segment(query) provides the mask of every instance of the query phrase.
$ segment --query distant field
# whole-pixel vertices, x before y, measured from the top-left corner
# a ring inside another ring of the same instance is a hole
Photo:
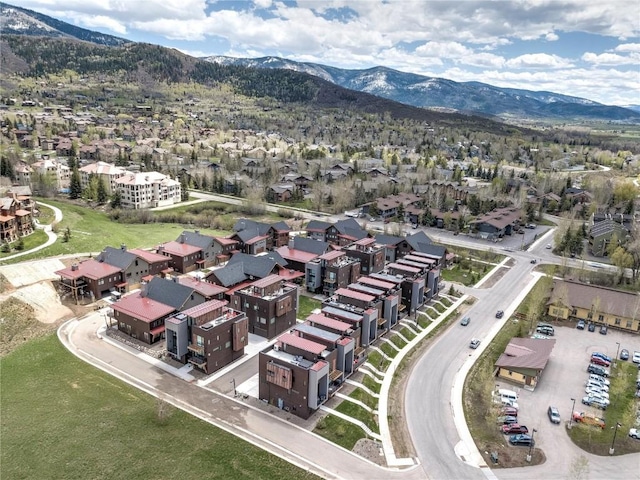
[[[229,434],[179,410],[172,410],[170,415],[161,421],[158,415],[158,409],[154,398],[121,382],[77,359],[60,344],[55,334],[31,341],[0,360],[2,372],[0,395],[1,424],[0,477],[4,479],[151,479],[192,478],[215,479],[314,479],[318,478]]]
[[[129,248],[152,247],[164,242],[175,240],[184,229],[194,229],[187,225],[160,223],[136,224],[121,224],[110,220],[104,212],[46,198],[45,202],[61,209],[63,213],[63,219],[57,227],[58,239],[56,243],[36,253],[20,257],[10,262],[14,262],[80,252],[86,252],[99,253],[106,246],[118,247],[123,243]],[[230,232],[200,229],[201,232],[216,235],[225,235]],[[63,233],[68,226],[72,235],[68,243],[63,242]]]

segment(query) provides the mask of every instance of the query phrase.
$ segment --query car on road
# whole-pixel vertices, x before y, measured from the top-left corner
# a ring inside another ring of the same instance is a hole
[[[537,264],[537,260],[535,259],[533,259],[529,262],[532,264]]]
[[[584,330],[586,325],[585,324],[584,320],[579,320],[576,326],[576,328],[580,330]]]
[[[529,223],[525,225],[525,228],[530,229],[535,229],[537,225]]]
[[[597,383],[603,385],[608,386],[610,385],[610,381],[602,376],[594,374],[590,374],[587,379],[588,384],[589,383]]]
[[[591,364],[599,365],[604,367],[608,367],[610,366],[610,362],[600,357],[596,356],[592,356],[590,360]]]
[[[634,351],[632,359],[632,362],[635,363],[640,364],[640,351]]]
[[[629,432],[628,436],[635,439],[640,440],[640,430],[635,428],[631,428],[629,431]]]
[[[496,313],[496,318],[500,319],[501,318],[504,316],[504,312],[502,310],[498,310]]]
[[[591,374],[599,375],[605,377],[609,377],[610,375],[610,371],[602,366],[593,364],[590,364],[587,369],[587,372]]]
[[[620,359],[625,361],[628,360],[630,355],[628,350],[626,349],[622,349],[619,357]]]
[[[473,349],[477,349],[480,343],[480,340],[476,338],[473,338],[470,342],[469,347]]]
[[[535,443],[531,436],[527,434],[518,434],[509,436],[509,443],[515,446],[531,446],[535,445]]]
[[[526,426],[515,423],[516,424],[511,424],[503,425],[501,428],[503,434],[524,434],[528,433],[528,429]]]
[[[506,425],[511,424],[515,424],[519,421],[517,421],[517,417],[513,416],[502,416],[497,418],[497,420],[499,424]]]
[[[594,332],[595,330],[595,324],[591,322],[590,322],[588,326],[588,331],[590,332]]]
[[[594,352],[590,355],[593,357],[598,357],[610,363],[611,363],[613,359],[605,354],[598,352]]]
[[[551,244],[547,244],[546,247],[546,249],[551,249],[552,248]]]
[[[607,326],[603,325],[600,328],[600,329],[599,333],[603,335],[607,335],[608,330]]]
[[[557,408],[553,406],[549,406],[547,411],[550,421],[555,424],[560,424],[561,420],[559,412]]]
[[[604,429],[606,425],[605,420],[590,413],[582,412],[574,412],[572,418],[574,422],[581,423],[588,425],[598,426],[602,429]]]
[[[465,326],[469,325],[470,321],[470,317],[467,316],[463,318],[460,323],[463,326]]]

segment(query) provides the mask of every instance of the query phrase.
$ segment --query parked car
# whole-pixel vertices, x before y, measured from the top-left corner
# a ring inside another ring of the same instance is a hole
[[[574,412],[572,417],[574,422],[597,426],[603,429],[606,427],[605,420],[590,413],[582,412]]]
[[[502,417],[498,417],[498,423],[504,425],[512,424],[516,424],[517,422],[517,417],[513,416],[500,416]]]
[[[471,340],[469,346],[473,349],[477,349],[480,343],[480,340],[476,338],[475,338]]]
[[[594,381],[589,381],[589,380],[585,383],[586,388],[593,388],[601,390],[608,393],[609,391],[609,386],[605,384]]]
[[[591,322],[590,322],[588,326],[588,331],[590,332],[594,332],[595,330],[595,324]]]
[[[549,406],[547,411],[550,421],[555,424],[560,424],[561,420],[559,412],[557,408],[553,406]]]
[[[500,319],[501,318],[503,317],[504,313],[502,310],[498,310],[496,313],[496,318]]]
[[[631,428],[629,431],[629,432],[628,436],[635,439],[640,440],[640,430],[635,428]]]
[[[613,359],[605,354],[598,352],[594,352],[590,355],[593,357],[598,357],[610,363],[611,363]]]
[[[609,406],[610,402],[606,399],[601,397],[591,396],[584,396],[581,402],[585,405],[594,407],[599,408],[605,410]]]
[[[531,446],[535,445],[535,443],[531,436],[527,434],[518,434],[509,436],[509,443],[516,446]]]
[[[587,382],[593,382],[608,386],[610,385],[610,381],[604,377],[594,374],[590,374],[587,379]]]
[[[533,259],[529,262],[532,264],[536,264],[537,262],[537,260],[535,259]]]
[[[539,326],[536,328],[536,332],[545,335],[550,336],[554,336],[554,331],[553,327],[545,326]]]
[[[610,371],[602,366],[593,364],[590,364],[587,369],[587,372],[591,374],[599,375],[605,377],[609,377],[610,375]]]
[[[592,356],[590,360],[591,364],[599,365],[604,367],[608,367],[610,366],[610,362],[600,357],[596,356]]]
[[[460,323],[462,326],[466,326],[469,325],[470,321],[470,317],[466,316],[467,317],[464,317]]]
[[[537,225],[533,224],[530,223],[525,225],[525,228],[530,229],[535,229]]]
[[[619,357],[620,359],[625,361],[628,360],[630,355],[628,350],[626,349],[622,349]]]
[[[585,393],[589,396],[600,397],[604,398],[608,400],[609,399],[609,395],[608,391],[605,391],[602,387],[596,386],[587,386],[585,389]]]
[[[640,351],[634,351],[633,355],[632,360],[633,363],[640,364]]]
[[[511,424],[503,425],[501,428],[503,434],[524,434],[528,433],[528,429],[526,426],[515,423],[516,424]]]
[[[603,325],[600,328],[599,334],[606,335],[608,330],[607,326]]]
[[[517,418],[518,413],[518,409],[513,407],[505,406],[501,408],[500,413],[504,416],[516,416]]]
[[[585,324],[584,320],[579,320],[576,326],[576,328],[580,330],[584,330],[586,325]]]

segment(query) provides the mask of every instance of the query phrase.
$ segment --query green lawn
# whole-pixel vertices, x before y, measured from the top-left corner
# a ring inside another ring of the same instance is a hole
[[[357,426],[338,417],[328,414],[318,422],[313,432],[340,446],[348,450],[352,450],[357,441],[365,436],[364,431]]]
[[[105,246],[119,247],[123,242],[129,248],[152,247],[164,242],[175,240],[184,229],[193,229],[192,227],[175,224],[150,223],[146,224],[121,224],[110,220],[105,213],[87,208],[47,199],[48,203],[61,209],[63,213],[63,219],[57,227],[58,239],[54,244],[36,253],[20,257],[17,261],[83,252],[99,253]],[[229,232],[201,229],[201,233],[208,233],[214,235],[225,235]],[[68,242],[63,242],[63,233],[68,226],[72,235]]]
[[[400,332],[406,339],[410,341],[414,339],[416,335],[406,327],[403,327],[400,331]]]
[[[392,347],[385,342],[381,342],[378,346],[388,357],[393,358],[397,355],[398,352]]]
[[[399,336],[395,335],[394,335],[390,337],[390,341],[394,344],[399,348],[401,349],[405,347],[407,343],[401,338]]]
[[[8,252],[0,252],[0,260],[5,257],[14,255],[23,251],[29,250],[38,246],[42,245],[46,242],[48,238],[45,232],[40,229],[38,229],[33,232],[35,233],[23,238],[24,243],[24,247],[22,250],[18,250],[14,247],[17,247],[18,241],[11,243],[11,250]],[[21,261],[30,255],[25,255],[15,260],[16,261]]]
[[[164,420],[158,419],[156,399],[82,362],[67,351],[53,334],[30,342],[0,360],[2,371],[0,399],[1,419],[0,432],[2,439],[0,477],[10,479],[60,478],[69,479],[158,479],[167,478],[248,479],[266,479],[281,478],[304,479],[317,478],[219,429],[176,409]]]
[[[300,295],[299,300],[297,317],[300,319],[305,320],[312,312],[315,309],[321,308],[322,305],[320,301],[304,295]]]
[[[452,268],[442,269],[441,274],[444,281],[460,283],[466,286],[471,286],[475,284],[482,275],[482,271],[476,271],[470,272],[467,270],[462,271],[458,265],[457,265]]]
[[[382,372],[386,371],[386,370],[391,362],[383,357],[377,351],[369,350],[366,361],[372,365],[373,367]]]
[[[53,210],[49,208],[38,203],[39,214],[37,218],[41,225],[48,225],[52,223],[55,219],[55,215]]]
[[[381,384],[378,383],[368,376],[365,376],[362,381],[361,383],[369,389],[374,392],[378,394],[379,394],[381,388]]]

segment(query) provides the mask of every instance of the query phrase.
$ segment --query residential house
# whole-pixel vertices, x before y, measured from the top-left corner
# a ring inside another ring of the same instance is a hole
[[[276,249],[277,253],[281,255],[287,262],[289,268],[299,272],[306,272],[307,263],[311,262],[329,250],[329,244],[325,242],[319,241],[304,237],[296,236],[291,239],[288,246],[283,246]]]
[[[296,316],[299,299],[299,289],[297,285],[285,281],[277,275],[271,275],[255,281],[242,288],[236,290],[231,294],[230,305],[235,309],[245,312],[249,320],[249,332],[266,338],[270,339],[289,329],[296,324]]]
[[[345,246],[362,239],[369,238],[370,236],[368,232],[362,228],[356,220],[352,218],[348,218],[337,222],[327,230],[326,239],[327,242],[333,245],[340,246]]]
[[[324,345],[290,334],[285,334],[280,337],[275,345],[259,353],[259,398],[268,403],[305,419],[318,409],[327,399],[329,395],[329,385],[330,365],[323,357],[328,353]]]
[[[116,286],[123,283],[122,272],[120,268],[92,259],[81,262],[72,264],[71,266],[53,273],[60,276],[60,285],[71,294],[78,304],[80,298],[86,295],[90,296],[92,301],[100,299],[105,295],[117,290]]]
[[[206,374],[210,374],[228,365],[244,355],[244,349],[248,344],[248,323],[247,316],[242,312],[229,308],[226,301],[216,300],[210,300],[204,303],[177,313],[165,319],[167,353],[173,358],[182,363],[189,363]]]
[[[146,296],[144,290],[124,297],[112,304],[112,311],[111,315],[117,325],[118,330],[132,337],[150,345],[160,340],[164,337],[165,327],[164,323],[166,318],[174,312],[175,308]]]
[[[136,256],[148,264],[148,276],[166,275],[174,270],[169,270],[169,265],[170,257],[142,249],[132,249],[128,251]],[[150,281],[150,278],[146,279]]]
[[[122,292],[137,288],[145,277],[149,275],[149,264],[142,258],[131,252],[127,251],[126,246],[122,243],[121,248],[117,249],[112,247],[106,247],[96,258],[97,261],[106,263],[120,269],[122,277],[122,282],[116,285],[117,290]]]
[[[270,224],[246,219],[241,219],[234,225],[233,230],[238,233],[245,232],[242,238],[247,238],[266,237],[265,250],[271,250],[288,245],[289,239],[290,228],[286,223],[282,221]],[[259,251],[251,252],[243,252],[253,254],[260,253]]]
[[[215,268],[206,276],[206,280],[219,285],[229,288],[239,285],[247,284],[255,280],[264,278],[270,275],[275,274],[288,281],[293,280],[303,275],[302,273],[293,271],[287,268],[287,262],[275,251],[255,256],[239,253],[234,254],[224,267]],[[228,294],[232,293],[231,289]]]
[[[489,240],[496,240],[507,235],[511,235],[514,231],[519,229],[521,214],[521,210],[514,207],[506,207],[497,209],[480,216],[475,220],[471,221],[470,224],[472,231],[477,237]]]
[[[226,288],[206,281],[197,276],[187,275],[178,277],[177,278],[178,283],[187,287],[202,295],[207,301],[212,300],[224,300],[225,294],[229,290]]]
[[[385,249],[385,262],[393,262],[398,258],[402,257],[412,251],[413,249],[405,237],[382,234],[375,234],[375,242],[380,245],[383,245]]]
[[[40,175],[47,176],[54,182],[57,189],[61,189],[68,188],[70,183],[70,171],[69,167],[55,160],[49,159],[43,159],[32,164],[31,167],[34,172],[38,172]]]
[[[191,232],[184,230],[176,241],[199,248],[201,251],[200,257],[196,262],[199,268],[208,268],[217,265],[222,262],[227,261],[231,256],[237,245],[236,241],[231,239],[214,237],[209,235],[202,234],[197,230]]]
[[[291,201],[297,189],[294,183],[281,183],[279,184],[271,185],[267,192],[266,201],[273,203],[281,203]]]
[[[625,229],[623,225],[611,219],[607,219],[594,224],[590,227],[588,238],[589,250],[592,255],[600,257],[606,256],[608,253],[609,246],[612,240],[616,239],[618,245],[622,245],[626,242],[629,232]]]
[[[555,339],[544,339],[522,338],[513,337],[506,347],[504,352],[498,359],[495,364],[497,371],[497,377],[527,388],[533,389],[537,386],[541,378],[543,372],[549,360],[556,341]]]
[[[337,289],[333,296],[329,297],[323,302],[322,313],[330,317],[353,324],[354,328],[360,330],[361,334],[360,341],[356,343],[356,347],[361,346],[366,347],[376,340],[378,335],[378,322],[380,311],[380,305],[379,301],[375,296],[366,294],[345,288]]]
[[[32,215],[31,211],[24,209],[23,205],[27,202],[18,200],[18,196],[14,193],[7,197],[0,198],[0,242],[5,243],[9,243],[17,240],[22,237],[29,235],[34,232]]]
[[[178,241],[173,241],[165,243],[157,247],[157,253],[165,256],[169,258],[168,266],[179,273],[187,273],[197,269],[202,256],[202,252],[201,248],[187,244],[183,235],[181,235]]]
[[[205,296],[195,289],[187,285],[179,283],[177,277],[166,279],[155,277],[147,283],[142,283],[141,288],[144,296],[173,307],[176,311],[180,311],[202,304],[207,300]]]
[[[337,289],[345,287],[356,280],[361,274],[360,259],[349,257],[344,251],[334,250],[323,254],[306,264],[305,275],[307,290],[314,293],[321,293],[328,296],[332,295]]]
[[[385,264],[386,249],[384,245],[377,243],[375,238],[370,238],[366,237],[358,240],[347,246],[343,246],[342,249],[346,254],[347,257],[360,261],[360,272],[365,275],[382,271]]]
[[[548,305],[547,313],[552,317],[566,319],[581,320],[620,329],[624,331],[640,333],[640,295],[636,292],[625,291],[568,281],[556,280]]]

